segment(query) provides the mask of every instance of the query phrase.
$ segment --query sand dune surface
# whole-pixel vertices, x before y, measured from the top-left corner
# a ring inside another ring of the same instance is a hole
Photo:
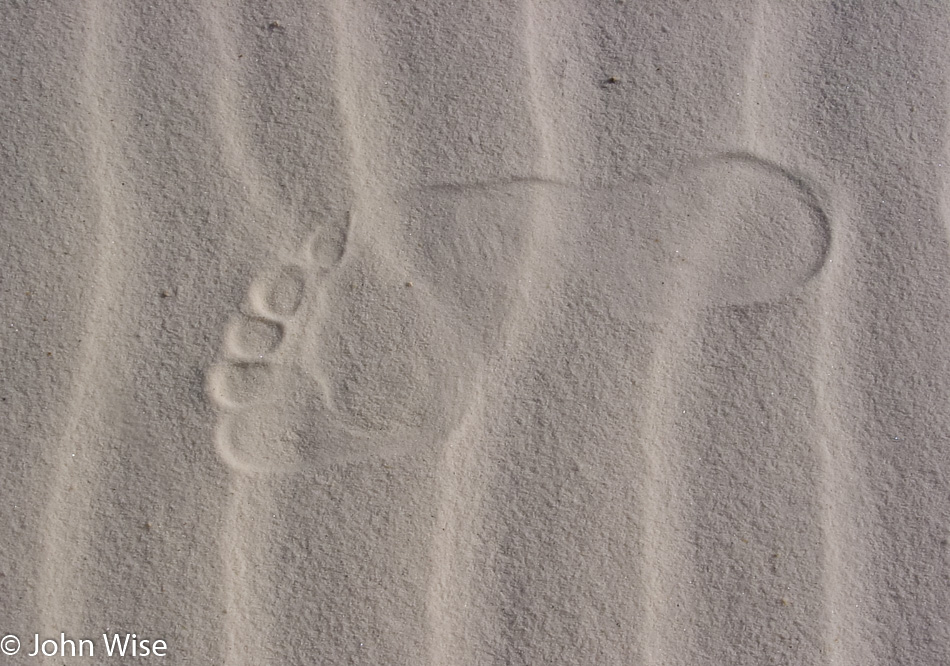
[[[0,301],[1,308],[0,663],[110,663],[108,637],[129,635],[140,655],[174,664],[854,664],[945,664],[950,652],[950,8],[942,3],[623,2],[405,3],[342,2],[8,3],[1,8]]]

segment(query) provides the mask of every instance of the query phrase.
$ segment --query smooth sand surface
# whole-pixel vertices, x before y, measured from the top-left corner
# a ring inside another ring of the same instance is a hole
[[[104,2],[7,2],[0,9],[0,299],[2,319],[0,403],[0,633],[17,635],[23,650],[2,664],[108,663],[101,634],[124,631],[169,646],[163,664],[640,664],[939,665],[950,656],[950,6],[942,2],[413,2]],[[28,657],[35,638],[59,638],[95,638],[94,658]]]

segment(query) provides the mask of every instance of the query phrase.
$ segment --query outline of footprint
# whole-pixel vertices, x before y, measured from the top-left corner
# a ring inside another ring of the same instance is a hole
[[[423,198],[401,211],[394,228],[351,248],[353,212],[348,212],[342,225],[320,227],[297,256],[252,283],[241,312],[227,325],[221,357],[207,374],[206,390],[219,412],[215,435],[218,453],[231,468],[251,475],[299,471],[312,465],[331,466],[443,445],[461,431],[475,410],[483,380],[502,359],[524,319],[511,318],[515,299],[526,312],[537,306],[535,300],[568,275],[580,275],[609,256],[619,269],[609,272],[605,295],[645,322],[653,315],[641,306],[653,304],[659,314],[666,310],[658,281],[680,271],[680,264],[670,264],[669,251],[646,241],[658,233],[684,234],[680,247],[690,248],[690,222],[665,217],[663,197],[712,176],[711,190],[733,184],[727,177],[717,184],[717,173],[735,170],[763,183],[776,182],[812,221],[813,264],[796,266],[764,300],[777,300],[817,275],[827,258],[831,234],[825,210],[804,180],[770,162],[745,153],[726,153],[699,159],[658,182],[636,183],[626,188],[586,189],[538,178],[469,185],[436,185],[412,190],[394,204],[398,208],[418,194]],[[583,220],[560,230],[531,223],[553,203],[574,214],[607,213],[615,218],[599,225],[600,241],[582,252],[576,244],[596,231]],[[375,351],[379,356],[364,363],[359,344],[368,341],[387,314],[396,317],[389,328],[409,328],[406,342]],[[345,294],[347,275],[398,288],[362,296],[363,288]],[[624,283],[624,265],[652,274],[650,290]],[[553,267],[550,262],[566,242],[582,262]],[[309,330],[305,324],[334,297],[339,307]],[[457,299],[475,294],[484,308],[481,312],[458,307]],[[690,277],[676,282],[687,291],[705,287]],[[326,367],[337,361],[356,371],[333,374]],[[704,295],[707,305],[729,306],[710,293]],[[401,270],[412,276],[413,288],[396,279]],[[298,353],[306,343],[329,354]],[[466,205],[475,212],[464,220],[454,219]],[[328,346],[325,329],[342,326]],[[715,251],[699,267],[718,266]],[[513,293],[487,304],[491,294],[507,290]],[[754,291],[733,305],[759,301]],[[358,325],[346,330],[347,309]],[[383,254],[374,254],[374,244],[387,247]],[[496,328],[478,329],[473,320]],[[534,263],[540,263],[541,273],[530,272]],[[377,382],[376,371],[390,374]],[[370,337],[360,340],[363,328]]]

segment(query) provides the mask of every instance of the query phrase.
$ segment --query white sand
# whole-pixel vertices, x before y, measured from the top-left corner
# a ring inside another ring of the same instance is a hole
[[[950,86],[950,6],[940,3],[761,2],[415,3],[204,3],[156,8],[145,2],[5,3],[0,10],[0,170],[0,297],[2,301],[0,633],[18,635],[23,649],[0,663],[29,664],[34,638],[95,638],[95,657],[47,663],[103,663],[103,632],[129,632],[168,644],[167,664],[854,664],[945,664],[950,654]]]

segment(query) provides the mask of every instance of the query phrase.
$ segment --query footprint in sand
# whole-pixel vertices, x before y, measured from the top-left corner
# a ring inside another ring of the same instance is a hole
[[[394,200],[363,205],[322,225],[299,254],[253,282],[244,305],[228,327],[217,362],[208,373],[207,392],[219,410],[216,434],[218,452],[231,467],[249,473],[285,472],[432,449],[447,440],[462,425],[485,373],[537,309],[554,310],[578,299],[602,300],[602,307],[619,311],[626,323],[667,319],[671,307],[714,306],[741,306],[775,300],[803,286],[823,266],[830,242],[829,223],[815,196],[801,179],[761,159],[738,153],[699,160],[660,183],[634,183],[625,188],[585,189],[535,179],[495,185],[430,187],[410,192]]]

